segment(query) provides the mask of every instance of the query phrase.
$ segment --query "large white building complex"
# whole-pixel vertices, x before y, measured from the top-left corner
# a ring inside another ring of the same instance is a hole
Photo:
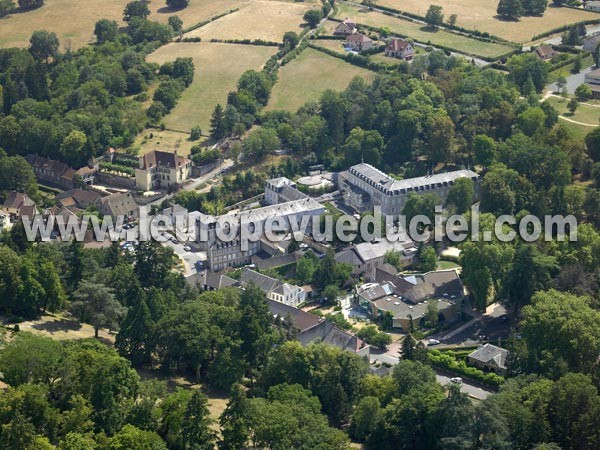
[[[360,163],[340,174],[339,186],[346,204],[358,212],[372,211],[377,206],[381,207],[382,215],[397,215],[401,214],[409,194],[413,192],[418,194],[427,193],[432,193],[438,196],[441,202],[445,203],[448,192],[456,180],[460,178],[470,178],[474,184],[474,201],[479,198],[480,176],[471,170],[461,170],[402,180],[397,180],[366,163]]]
[[[296,190],[294,183],[285,178],[267,181],[265,191],[266,206],[245,211],[234,212],[221,216],[215,216],[199,213],[192,213],[196,218],[197,239],[201,249],[206,251],[209,267],[214,271],[219,271],[229,267],[237,267],[251,263],[251,257],[259,253],[262,247],[268,243],[262,238],[254,242],[243,243],[240,235],[235,239],[226,241],[218,238],[217,227],[229,224],[235,224],[240,227],[245,227],[249,233],[264,229],[266,224],[269,219],[277,218],[278,231],[283,234],[287,234],[291,229],[291,223],[301,223],[303,216],[322,216],[325,212],[325,207],[312,198]],[[286,196],[277,191],[278,187],[285,189]],[[260,235],[265,236],[263,231]]]

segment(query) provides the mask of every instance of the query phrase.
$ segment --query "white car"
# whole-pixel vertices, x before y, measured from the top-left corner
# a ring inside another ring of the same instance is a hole
[[[189,245],[185,245],[183,248],[184,251],[190,252],[192,250],[190,246]]]
[[[458,385],[462,384],[462,378],[458,377],[455,377],[450,379],[450,382],[456,384],[460,384]]]
[[[428,341],[428,345],[437,345],[441,343],[439,340],[435,339],[429,339]]]

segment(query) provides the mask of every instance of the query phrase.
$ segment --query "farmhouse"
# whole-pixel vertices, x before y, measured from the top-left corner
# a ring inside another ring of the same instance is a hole
[[[351,35],[357,32],[357,27],[355,23],[351,20],[347,18],[339,24],[335,29],[334,31],[334,35],[350,36]]]
[[[2,214],[2,225],[0,225],[0,229],[10,224],[10,217],[21,217],[26,216],[31,218],[36,214],[37,210],[35,202],[26,194],[17,192],[9,192],[6,198],[2,208],[0,211]]]
[[[57,205],[62,208],[68,208],[71,210],[75,209],[80,210],[84,210],[91,206],[97,206],[100,204],[101,196],[97,193],[89,190],[85,190],[78,188],[69,190],[56,195],[55,200]]]
[[[470,354],[468,356],[467,360],[469,364],[484,370],[495,372],[501,375],[506,374],[507,364],[507,360],[509,351],[491,344],[485,344]]]
[[[347,39],[348,46],[353,50],[357,52],[361,52],[367,50],[368,50],[372,47],[373,43],[372,39],[361,33],[357,32],[348,36]]]
[[[555,51],[551,45],[540,45],[535,49],[535,53],[541,60],[546,61],[552,59],[552,57],[558,53],[559,52]]]
[[[76,183],[76,171],[66,164],[59,161],[50,159],[35,155],[30,154],[26,156],[26,160],[30,163],[37,178],[40,182],[50,184],[50,185],[66,189],[72,189]]]
[[[139,167],[135,169],[136,186],[140,189],[146,191],[158,189],[166,189],[180,184],[189,179],[191,172],[192,163],[190,159],[177,155],[176,152],[153,151],[144,155],[139,158]]]
[[[470,178],[474,184],[474,201],[478,199],[479,195],[480,176],[471,170],[462,170],[402,180],[397,180],[387,175],[367,163],[361,163],[351,167],[348,171],[341,173],[339,183],[345,204],[360,213],[367,211],[372,211],[374,207],[380,207],[383,215],[400,215],[410,192],[414,192],[418,194],[431,193],[439,197],[441,204],[445,203],[448,192],[458,178]]]
[[[134,219],[139,216],[139,208],[131,193],[128,192],[124,193],[115,193],[103,198],[101,198],[98,207],[101,214],[111,216],[115,221],[119,216],[123,216],[126,221]]]
[[[585,74],[585,84],[591,88],[593,96],[596,99],[600,98],[600,68]]]
[[[402,59],[409,60],[413,58],[414,54],[414,50],[413,45],[409,42],[405,40],[397,38],[392,38],[388,43],[385,50],[385,56]]]
[[[240,279],[242,286],[251,282],[258,286],[265,294],[268,299],[286,304],[286,305],[296,307],[306,301],[306,294],[304,290],[298,286],[280,282],[281,281],[247,268],[242,273]]]

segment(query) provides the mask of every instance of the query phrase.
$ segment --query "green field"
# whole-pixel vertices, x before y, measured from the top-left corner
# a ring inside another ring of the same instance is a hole
[[[600,106],[593,106],[581,103],[573,116],[567,109],[567,104],[568,100],[562,98],[550,97],[547,101],[555,107],[561,116],[560,123],[569,129],[574,137],[582,140],[591,131],[596,127],[600,125]],[[572,122],[571,121],[579,122],[579,124]]]
[[[355,76],[361,76],[367,79],[376,76],[373,72],[352,65],[344,61],[314,49],[307,48],[294,60],[280,69],[279,74],[279,79],[273,90],[270,101],[267,107],[268,110],[279,109],[291,111],[295,111],[307,102],[317,100],[322,92],[327,89],[344,90]]]
[[[189,131],[193,126],[198,125],[206,132],[208,130],[210,118],[216,104],[225,104],[229,92],[235,89],[238,80],[244,71],[252,69],[257,70],[277,51],[277,47],[210,43],[173,43],[161,47],[148,57],[149,61],[160,63],[174,60],[178,57],[190,57],[194,60],[195,70],[194,81],[184,92],[176,107],[166,116],[164,120],[168,128],[183,131]]]
[[[396,18],[377,12],[354,6],[345,4],[340,5],[336,17],[340,19],[349,17],[357,23],[375,27],[387,27],[393,32],[411,38],[420,43],[451,48],[457,51],[482,57],[489,58],[496,58],[513,50],[512,46],[496,43],[488,43],[460,35],[441,30],[433,32],[428,30],[424,25],[406,20]]]

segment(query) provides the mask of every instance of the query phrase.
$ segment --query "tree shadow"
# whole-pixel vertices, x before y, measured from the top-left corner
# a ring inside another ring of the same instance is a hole
[[[180,11],[186,8],[187,6],[176,7],[164,6],[157,10],[157,13],[162,14],[172,14]]]
[[[497,20],[504,22],[513,23],[515,23],[519,22],[519,19],[513,19],[498,15],[496,15],[493,17]]]
[[[420,31],[431,33],[436,33],[440,31],[439,27],[437,27],[429,25],[425,25],[420,28]]]
[[[51,333],[71,331],[77,331],[81,329],[82,325],[78,322],[74,320],[70,319],[62,319],[54,321],[34,324],[30,327],[39,331],[43,331]]]

